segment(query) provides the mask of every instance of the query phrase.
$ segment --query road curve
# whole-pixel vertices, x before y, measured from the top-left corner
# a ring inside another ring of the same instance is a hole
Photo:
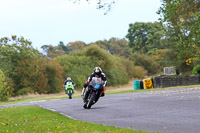
[[[78,98],[69,100],[68,99],[56,100],[42,101],[23,103],[15,105],[11,105],[1,106],[0,107],[27,106],[31,105],[34,106],[38,106],[54,111],[59,112],[64,115],[73,119],[80,120],[101,124],[125,128],[130,128],[138,130],[144,130],[156,132],[177,133],[200,133],[200,88],[196,87],[197,88],[187,88],[171,89],[155,91],[146,92],[142,92],[122,94],[107,95],[99,100],[91,109],[84,109],[82,99]]]

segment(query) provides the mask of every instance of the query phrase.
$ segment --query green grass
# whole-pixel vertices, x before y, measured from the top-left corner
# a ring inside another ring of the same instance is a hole
[[[21,99],[17,100],[10,101],[0,102],[0,106],[3,105],[15,104],[20,103],[34,101],[46,100],[59,99],[65,99],[69,97],[66,95],[61,95],[63,96],[59,96],[45,97],[25,97]],[[81,97],[80,96],[80,94],[76,94],[72,97],[75,98]]]
[[[117,128],[110,126],[104,126],[101,124],[95,124],[82,121],[74,120],[73,120],[62,115],[58,113],[43,109],[43,108],[32,106],[26,106],[22,107],[2,108],[0,108],[0,132],[3,133],[44,133],[95,133],[149,133],[151,132],[143,131],[137,131],[130,129],[121,128]]]
[[[42,132],[49,133],[61,133],[70,132],[77,133],[81,132],[85,133],[89,132],[118,133],[127,133],[131,132],[136,133],[149,133],[151,132],[143,131],[135,131],[131,129],[117,128],[110,126],[104,126],[100,124],[94,124],[82,121],[74,120],[73,120],[62,115],[48,110],[43,109],[39,107],[30,107],[24,106],[26,107],[1,108],[0,109],[0,132],[3,133],[15,133],[17,132],[22,133],[24,132],[29,133],[33,133],[37,132],[42,133]],[[179,88],[200,87],[200,85],[193,85],[189,86],[180,86],[164,88],[151,89],[131,90],[123,91],[111,92],[107,92],[106,95],[124,93],[133,93],[151,91],[170,89]],[[60,99],[67,98],[67,94],[62,96],[51,97],[41,98],[24,98],[20,100],[17,101],[5,102],[0,103],[0,105],[13,104],[24,102],[32,101],[45,100],[56,99]],[[80,94],[76,94],[72,97],[75,98],[80,97]]]
[[[27,97],[26,99],[26,97],[19,100],[9,101],[4,102],[0,102],[0,106],[2,105],[15,104],[25,102],[35,101],[44,100],[60,99],[65,99],[69,97],[67,95],[63,95],[61,96],[56,96],[48,97],[44,97],[34,98],[36,97],[31,98]],[[196,87],[200,87],[200,85],[191,85],[189,86],[182,86],[170,87],[164,88],[148,89],[132,90],[119,91],[113,92],[106,92],[106,95],[115,94],[128,93],[132,93],[143,92],[150,91],[163,90],[167,89],[182,88]],[[75,94],[74,93],[73,98],[79,98],[81,94],[79,93],[80,94]]]

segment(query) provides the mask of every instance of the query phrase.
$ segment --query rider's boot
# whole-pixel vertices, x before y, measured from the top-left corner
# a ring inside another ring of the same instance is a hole
[[[102,97],[106,96],[105,95],[105,91],[102,91],[101,96]]]

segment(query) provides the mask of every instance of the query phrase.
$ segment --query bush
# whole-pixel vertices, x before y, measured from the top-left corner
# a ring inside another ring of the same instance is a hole
[[[116,68],[112,68],[112,69],[107,71],[106,69],[105,72],[106,76],[107,74],[107,80],[108,86],[112,86],[125,84],[128,83],[129,79],[128,75],[125,69],[126,68],[114,67]]]
[[[82,54],[87,57],[89,57],[92,62],[94,65],[95,66],[99,66],[104,70],[110,70],[115,64],[113,57],[113,56],[106,51],[102,49],[96,45],[91,45],[89,46],[84,50]]]
[[[145,77],[147,73],[146,69],[145,71],[143,67],[139,66],[134,66],[133,71],[133,77],[136,78],[141,79],[145,78]]]
[[[133,54],[130,56],[130,58],[134,63],[136,66],[140,66],[144,68],[147,72],[148,75],[151,75],[156,74],[160,72],[159,64],[150,56],[148,56],[144,54],[138,53],[137,52]]]
[[[63,69],[59,64],[57,61],[53,61],[48,59],[42,58],[44,59],[29,60],[25,60],[21,61],[20,65],[15,69],[15,94],[18,95],[18,94],[21,95],[26,94],[26,92],[32,91],[41,94],[57,93],[58,92],[62,89],[63,77]]]
[[[65,78],[69,77],[73,78],[72,79],[76,84],[76,89],[82,89],[83,86],[85,82],[93,71],[94,67],[99,66],[100,66],[107,77],[107,80],[108,86],[120,85],[123,84],[128,83],[128,82],[132,76],[126,68],[131,67],[127,62],[127,65],[123,65],[123,62],[121,62],[121,59],[110,54],[106,51],[102,49],[95,45],[92,45],[87,47],[87,48],[80,52],[62,56],[55,58],[60,64],[60,65],[64,67],[65,77]]]
[[[17,91],[16,95],[27,95],[33,93],[33,92],[32,88],[27,87],[29,88],[25,88],[18,90],[20,91]]]
[[[195,75],[200,74],[200,65],[197,65],[193,68],[192,73],[193,74]]]
[[[10,89],[10,87],[6,81],[6,78],[4,74],[0,68],[0,101],[7,101],[9,99],[10,95],[9,91]]]
[[[55,58],[56,59],[53,59],[58,61],[60,65],[64,67],[64,78],[71,77],[73,82],[75,82],[76,86],[75,90],[76,89],[81,89],[83,86],[86,80],[93,71],[94,65],[92,61],[89,57],[83,56],[81,56],[77,54],[69,54],[71,55],[66,55]]]
[[[44,74],[45,74],[48,82],[49,88],[48,92],[46,93],[56,93],[60,92],[61,88],[62,90],[63,78],[64,74],[63,67],[61,67],[59,63],[57,61],[49,60],[48,60],[45,66],[46,66]]]
[[[128,75],[129,79],[136,78],[140,78],[138,79],[143,78],[146,76],[147,72],[142,66],[135,66],[133,61],[130,60],[126,58],[118,56],[117,58],[116,56],[116,59],[119,63],[120,64],[122,65],[118,67],[124,67]]]

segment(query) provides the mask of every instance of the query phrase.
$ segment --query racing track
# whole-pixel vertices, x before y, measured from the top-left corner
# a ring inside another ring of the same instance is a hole
[[[82,99],[78,98],[69,100],[67,99],[60,100],[40,101],[35,102],[23,103],[16,105],[12,105],[0,106],[1,107],[24,106],[31,105],[36,106],[40,106],[46,109],[49,109],[60,113],[69,117],[73,119],[82,120],[94,123],[126,128],[132,128],[138,130],[144,130],[156,132],[177,133],[200,133],[200,88],[182,88],[180,89],[172,89],[156,91],[131,93],[123,94],[107,95],[99,100],[91,109],[84,109]]]

